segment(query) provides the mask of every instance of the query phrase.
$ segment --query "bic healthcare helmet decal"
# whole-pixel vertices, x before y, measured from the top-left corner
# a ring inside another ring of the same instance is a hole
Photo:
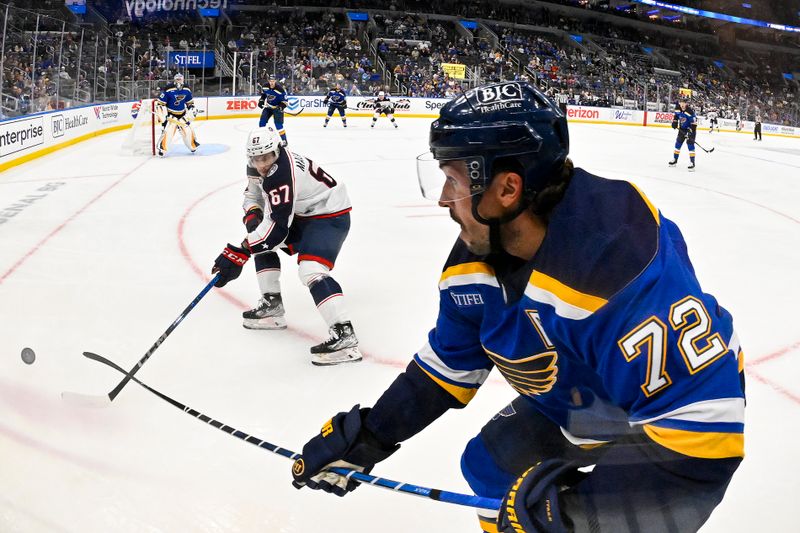
[[[501,83],[470,90],[466,92],[466,96],[474,106],[478,108],[481,112],[489,112],[503,109],[518,108],[522,108],[523,96],[522,88],[519,83]]]
[[[287,105],[288,110],[293,111],[297,110],[300,106],[300,99],[297,97],[291,96],[287,98],[288,106]]]

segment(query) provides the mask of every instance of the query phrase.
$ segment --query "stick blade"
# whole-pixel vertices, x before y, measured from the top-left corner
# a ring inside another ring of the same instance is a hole
[[[83,407],[100,408],[104,408],[111,405],[111,399],[106,395],[101,396],[97,395],[91,395],[66,391],[61,393],[62,400],[71,405]]]

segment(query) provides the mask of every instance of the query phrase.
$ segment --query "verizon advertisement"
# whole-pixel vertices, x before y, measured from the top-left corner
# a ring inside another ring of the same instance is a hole
[[[615,124],[640,125],[644,125],[644,112],[635,110],[625,109],[603,108],[580,106],[567,106],[567,120],[571,122],[582,123]]]

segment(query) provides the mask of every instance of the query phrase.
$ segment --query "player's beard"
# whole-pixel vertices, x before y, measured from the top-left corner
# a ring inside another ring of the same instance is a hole
[[[452,209],[448,209],[449,214],[451,219],[460,225],[461,233],[459,237],[471,253],[482,256],[490,254],[491,248],[489,238],[488,227],[480,224],[473,224],[472,231],[468,231],[467,227],[454,213]],[[486,228],[485,235],[476,235],[478,228]]]

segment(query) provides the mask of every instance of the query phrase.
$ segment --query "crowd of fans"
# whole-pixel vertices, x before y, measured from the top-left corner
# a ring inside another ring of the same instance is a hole
[[[231,66],[236,52],[235,71],[193,71],[198,76],[207,76],[209,89],[230,93],[232,74],[238,78],[237,93],[256,91],[269,75],[275,75],[292,94],[323,94],[338,83],[351,95],[371,94],[387,88],[398,95],[449,98],[480,82],[522,78],[540,85],[561,102],[607,106],[641,107],[646,103],[665,109],[674,104],[678,88],[692,89],[696,106],[705,111],[714,108],[724,117],[740,112],[748,117],[760,114],[768,122],[796,124],[800,118],[797,81],[785,79],[783,73],[797,70],[798,54],[721,45],[708,21],[692,18],[680,22],[654,21],[695,32],[684,37],[629,23],[614,24],[585,14],[595,10],[629,19],[641,18],[632,11],[608,9],[608,3],[585,0],[560,0],[549,3],[582,8],[581,16],[569,16],[540,2],[532,5],[483,1],[420,0],[306,0],[300,4],[373,10],[368,22],[351,22],[342,11],[283,9],[275,5],[260,11],[229,10],[223,19],[203,19],[195,12],[150,19],[144,24],[129,20],[119,1],[95,0],[94,6],[107,20],[106,25],[71,19],[56,0],[19,2],[9,10],[2,78],[3,115],[21,114],[96,100],[139,98],[155,93],[180,68],[166,60],[171,50],[216,50],[220,61]],[[784,46],[800,47],[800,40],[767,34],[752,35],[751,40],[772,40]],[[434,17],[438,13],[479,19],[480,27],[467,29],[454,20]],[[464,65],[465,78],[451,76],[448,64]],[[751,13],[769,19],[774,13]]]

